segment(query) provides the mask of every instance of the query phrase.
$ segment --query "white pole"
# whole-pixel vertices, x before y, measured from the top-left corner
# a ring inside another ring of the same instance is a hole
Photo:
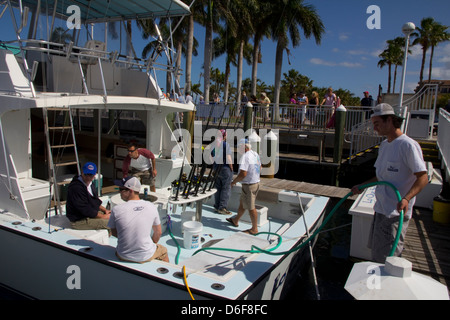
[[[402,32],[404,33],[406,37],[405,42],[405,51],[403,65],[402,73],[401,86],[399,97],[399,104],[397,112],[398,115],[402,109],[403,99],[404,88],[406,72],[407,59],[409,44],[410,35],[415,29],[415,25],[411,22],[407,22],[409,23],[404,24],[402,28]]]

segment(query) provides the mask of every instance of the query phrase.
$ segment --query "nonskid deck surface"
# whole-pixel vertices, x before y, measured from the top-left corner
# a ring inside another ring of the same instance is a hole
[[[217,213],[212,206],[203,205],[202,215],[201,248],[213,246],[223,248],[243,250],[251,250],[252,244],[264,250],[274,242],[273,236],[266,234],[254,236],[241,232],[251,228],[251,224],[241,220],[238,227],[233,226],[226,218],[235,217],[235,212],[230,215],[225,215]],[[172,227],[171,228],[173,238],[170,236],[168,228],[163,234],[159,242],[168,249],[169,259],[171,263],[175,263],[178,254],[178,264],[183,265],[187,259],[188,263],[191,267],[199,267],[198,264],[193,263],[193,255],[199,249],[188,249],[184,247],[184,239],[182,233],[182,214],[180,210],[175,213],[171,214]],[[268,222],[259,227],[259,232],[266,232],[275,233],[287,224],[285,222],[274,218],[268,217]],[[235,255],[232,251],[223,252],[211,251],[207,250],[209,255],[213,253],[217,256],[228,256],[230,261],[245,254],[237,252]],[[199,257],[204,256],[203,251],[194,255]],[[215,261],[223,261],[220,258]],[[175,238],[176,242],[172,239]]]

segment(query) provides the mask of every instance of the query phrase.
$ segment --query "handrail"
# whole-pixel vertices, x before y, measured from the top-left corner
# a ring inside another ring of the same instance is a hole
[[[271,103],[266,106],[256,102],[253,106],[253,127],[258,128],[286,129],[290,130],[317,131],[328,131],[333,132],[334,126],[327,126],[328,122],[332,116],[335,108],[331,106],[307,105],[303,107],[295,104],[279,104],[279,114],[280,120],[276,121],[271,118],[275,108],[275,104]],[[218,120],[224,111],[224,119],[221,124],[234,126],[243,125],[246,105],[238,107],[234,101],[226,104],[221,102],[219,103],[208,103],[210,104],[201,103],[197,104],[196,120],[208,120],[211,109],[214,108],[210,120],[214,123]],[[350,131],[354,125],[364,122],[369,116],[371,111],[371,107],[351,106],[346,106],[347,111],[346,116],[346,130]]]
[[[72,46],[70,51],[67,50],[69,45],[42,40],[26,39],[21,39],[20,42],[26,44],[22,48],[27,51],[33,51],[47,53],[72,57],[75,58],[81,57],[82,58],[94,58],[96,59],[100,57],[103,60],[128,65],[132,67],[136,67],[141,70],[146,70],[150,64],[152,69],[164,71],[172,71],[176,69],[173,66],[157,62],[151,58],[145,59],[118,54],[117,51],[106,51],[90,48],[76,46]],[[16,39],[11,41],[1,41],[1,43],[9,44],[18,42]],[[37,45],[39,46],[32,46]]]
[[[438,131],[437,144],[439,151],[441,155],[442,162],[446,170],[447,177],[450,177],[450,141],[448,138],[450,135],[450,112],[446,111],[444,108],[440,108],[439,117],[439,126]]]

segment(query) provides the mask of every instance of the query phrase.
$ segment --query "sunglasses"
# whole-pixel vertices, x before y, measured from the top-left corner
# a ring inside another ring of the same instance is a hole
[[[135,149],[131,150],[126,150],[129,152],[127,153],[131,153],[137,150]]]

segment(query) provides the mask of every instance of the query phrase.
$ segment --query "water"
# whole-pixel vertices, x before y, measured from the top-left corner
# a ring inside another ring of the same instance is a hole
[[[315,269],[319,292],[320,296],[320,300],[353,300],[353,297],[343,288],[353,266],[354,262],[349,255],[350,249],[351,221],[351,216],[347,213],[353,201],[346,201],[340,208],[336,210],[333,216],[319,234],[313,253],[315,261]],[[310,265],[306,271],[299,275],[293,288],[286,298],[288,300],[318,300],[312,267]],[[327,216],[339,200],[333,199],[327,209]]]

